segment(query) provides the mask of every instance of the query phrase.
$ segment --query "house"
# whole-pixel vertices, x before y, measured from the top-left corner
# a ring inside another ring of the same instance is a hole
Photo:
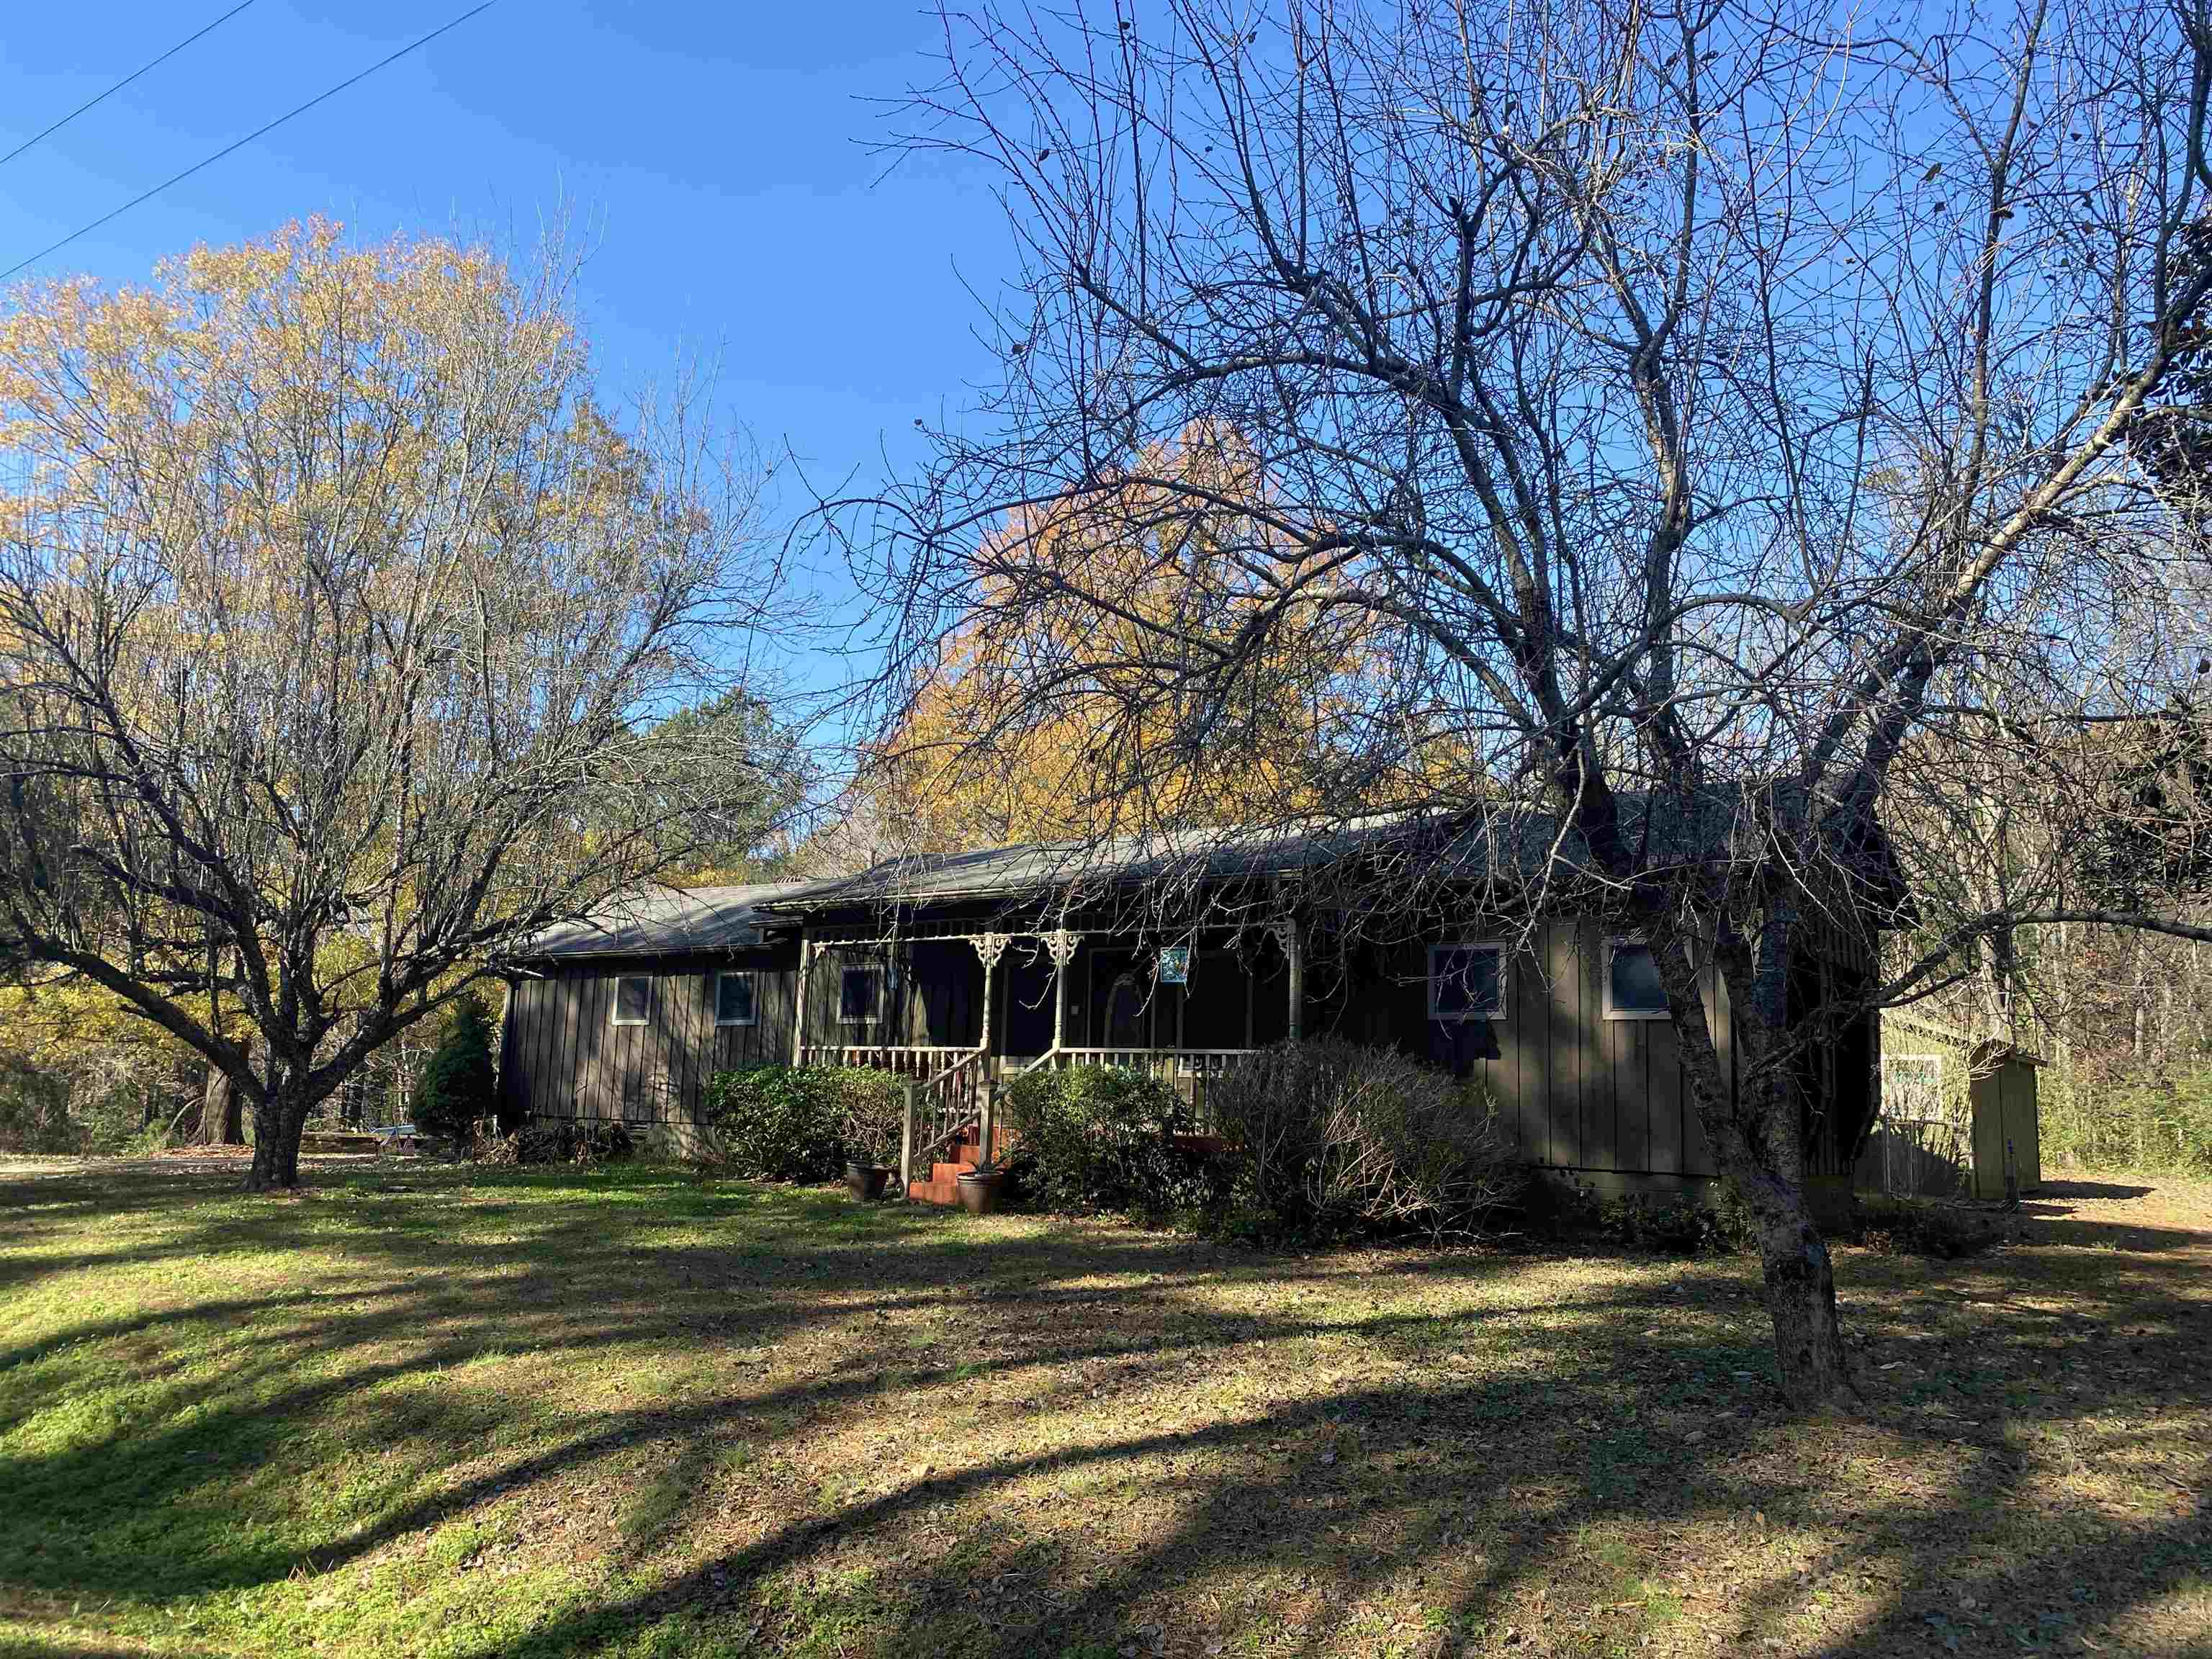
[[[798,885],[660,893],[546,939],[516,969],[503,1038],[502,1085],[513,1109],[537,1116],[621,1117],[681,1146],[692,1142],[705,1081],[716,1068],[764,1061],[879,1066],[914,1079],[913,1192],[949,1198],[952,1168],[995,1144],[993,1096],[1013,1074],[1033,1066],[1103,1063],[1146,1070],[1173,1082],[1202,1120],[1208,1085],[1247,1054],[1279,1040],[1325,1032],[1396,1048],[1485,1082],[1528,1161],[1609,1192],[1694,1193],[1714,1175],[1647,950],[1600,921],[1595,888],[1578,907],[1571,852],[1547,822],[1419,826],[1393,821],[1322,832],[1243,832],[1086,847],[1030,845],[888,862],[849,878]],[[1842,1192],[1874,1104],[1879,1030],[1870,1015],[1849,1019],[1810,1053],[1802,1069],[1814,1175]],[[1866,927],[1826,929],[1790,975],[1808,1002],[1869,982],[1880,907],[1869,903]],[[1647,848],[1709,856],[1694,827],[1668,827],[1654,813],[1642,828]],[[1725,988],[1708,969],[1705,991],[1724,1064],[1735,1064]],[[1537,861],[1565,860],[1543,915],[1520,899]]]
[[[541,933],[510,973],[500,1040],[501,1116],[623,1121],[687,1155],[699,1148],[697,1132],[708,1080],[718,1071],[789,1060],[797,954],[794,940],[765,937],[756,905],[787,888],[744,884],[683,890],[659,887],[615,903],[602,915]]]

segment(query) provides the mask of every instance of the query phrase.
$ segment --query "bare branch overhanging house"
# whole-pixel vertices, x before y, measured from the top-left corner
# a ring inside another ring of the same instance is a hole
[[[1612,902],[1548,817],[1503,811],[1453,823],[1368,821],[1321,830],[1218,831],[892,860],[851,877],[801,884],[655,892],[594,923],[550,934],[514,967],[501,1074],[510,1108],[536,1118],[623,1119],[682,1147],[696,1144],[708,1080],[717,1069],[766,1063],[872,1065],[915,1080],[910,1175],[915,1196],[950,1199],[955,1169],[1004,1144],[994,1125],[994,1095],[1024,1069],[1085,1064],[1127,1066],[1170,1079],[1203,1123],[1208,1085],[1255,1048],[1323,1033],[1398,1048],[1485,1083],[1528,1161],[1606,1191],[1694,1192],[1717,1174],[1686,1085],[1658,978],[1639,940],[1607,921]],[[1856,871],[1789,969],[1812,1182],[1839,1198],[1878,1102],[1879,1022],[1870,1007],[1878,933],[1905,914],[1895,865],[1877,836],[1837,867]],[[1652,881],[1752,879],[1765,854],[1719,842],[1724,813],[1643,808],[1639,825]],[[1706,1018],[1735,1086],[1727,989],[1710,966],[1703,972]]]

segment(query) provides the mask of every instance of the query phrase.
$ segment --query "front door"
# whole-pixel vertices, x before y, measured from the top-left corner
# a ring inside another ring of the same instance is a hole
[[[1117,975],[1110,984],[1103,1020],[1105,1047],[1118,1049],[1134,1049],[1150,1047],[1151,1012],[1147,986],[1141,981],[1133,967]]]

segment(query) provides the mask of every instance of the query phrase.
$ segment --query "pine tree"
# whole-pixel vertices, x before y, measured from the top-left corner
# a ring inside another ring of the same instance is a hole
[[[466,1136],[474,1123],[495,1114],[496,1103],[491,1018],[481,995],[471,989],[455,1003],[438,1043],[425,1063],[419,1082],[414,1120],[420,1131],[443,1139],[458,1139]]]

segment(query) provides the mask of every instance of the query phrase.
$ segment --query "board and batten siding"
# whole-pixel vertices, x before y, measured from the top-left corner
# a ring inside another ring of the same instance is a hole
[[[1718,1173],[1699,1124],[1674,1033],[1667,1021],[1604,1018],[1605,932],[1593,921],[1562,921],[1540,925],[1507,957],[1506,1014],[1497,1020],[1437,1021],[1428,1018],[1428,943],[1407,943],[1382,952],[1340,986],[1317,1012],[1324,1025],[1352,1040],[1387,1043],[1486,1084],[1522,1158],[1537,1166],[1632,1176],[1703,1177]],[[1710,969],[1702,978],[1709,1024],[1733,1086],[1734,1056],[1726,991]],[[1485,942],[1497,936],[1476,926],[1450,936],[1453,941]]]
[[[974,947],[963,939],[924,939],[902,942],[895,948],[824,945],[812,951],[808,973],[805,1041],[809,1047],[971,1046],[981,1040],[983,969]],[[839,1016],[842,975],[848,967],[884,973],[884,1000],[876,1019],[862,1024],[845,1024]],[[796,983],[795,957],[790,972]],[[1000,979],[1008,964],[1002,957]]]
[[[536,1119],[616,1120],[685,1128],[697,1122],[708,1082],[716,1071],[790,1061],[797,978],[795,949],[754,949],[702,957],[556,961],[514,981],[501,1042],[501,1092],[509,1111]],[[757,1018],[751,1025],[715,1025],[714,976],[724,971],[749,971],[755,975]],[[613,1018],[617,981],[635,975],[652,981],[651,1012],[643,1025],[616,1025]]]

